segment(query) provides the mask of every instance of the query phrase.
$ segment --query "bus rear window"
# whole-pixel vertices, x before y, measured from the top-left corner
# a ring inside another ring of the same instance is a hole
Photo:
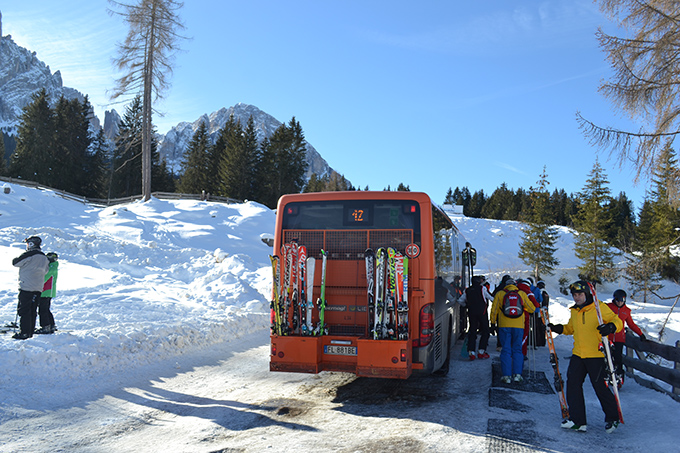
[[[420,231],[420,209],[418,203],[414,201],[377,200],[353,200],[351,201],[324,201],[296,202],[287,204],[284,208],[282,224],[283,230],[333,230],[356,229],[364,230],[369,229],[387,230],[392,229],[406,229],[413,230],[417,235]]]

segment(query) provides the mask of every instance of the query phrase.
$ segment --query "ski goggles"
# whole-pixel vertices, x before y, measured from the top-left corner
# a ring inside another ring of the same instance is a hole
[[[589,288],[586,283],[580,282],[576,282],[571,284],[569,288],[571,293],[580,292],[588,293],[589,292]]]

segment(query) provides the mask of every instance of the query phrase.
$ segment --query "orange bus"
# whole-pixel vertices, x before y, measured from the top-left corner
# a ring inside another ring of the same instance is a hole
[[[407,379],[414,372],[447,374],[451,348],[461,331],[458,300],[467,282],[466,272],[472,268],[463,264],[466,241],[450,219],[424,192],[358,191],[298,194],[282,196],[278,203],[274,243],[273,272],[274,279],[270,371],[317,373],[324,370],[349,372],[364,376]],[[376,263],[374,276],[382,274],[384,279],[382,288],[375,276],[372,300],[369,295],[366,255],[382,250],[403,259],[404,264],[398,289],[404,289],[400,297],[408,303],[407,311],[401,310],[400,325],[406,323],[402,334],[378,336],[375,328],[378,311],[386,315],[386,307],[378,310],[377,292],[394,289],[394,266],[385,269]],[[315,261],[314,271],[307,274],[309,292],[301,297],[304,286],[300,280],[295,308],[295,297],[290,297],[297,270],[301,279],[304,271],[300,269],[290,272],[292,260],[286,250],[292,248],[306,249],[307,263]],[[305,302],[314,301],[306,309],[310,317],[305,320]]]

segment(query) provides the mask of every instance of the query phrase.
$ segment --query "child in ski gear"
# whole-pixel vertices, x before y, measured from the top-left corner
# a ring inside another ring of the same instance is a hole
[[[39,299],[38,306],[39,321],[41,327],[34,332],[37,334],[53,334],[56,330],[55,322],[53,315],[50,310],[51,302],[52,298],[56,296],[56,286],[58,274],[58,255],[54,252],[46,253],[49,263],[49,268],[45,277],[45,281],[41,295]]]
[[[489,333],[488,310],[488,302],[494,299],[483,284],[485,280],[483,276],[472,276],[472,286],[467,288],[459,300],[460,305],[467,307],[467,314],[469,321],[469,325],[467,347],[470,360],[490,358],[486,350],[488,345]],[[479,350],[475,356],[477,335],[478,330],[480,334]]]
[[[646,337],[642,331],[635,323],[632,318],[630,309],[626,304],[627,293],[621,289],[617,289],[613,295],[613,301],[607,305],[621,320],[625,327],[625,323],[639,336],[641,340],[645,341]],[[612,356],[615,367],[617,382],[622,385],[624,376],[622,359],[623,347],[625,343],[626,333],[625,328],[615,334],[609,335],[609,340],[613,342],[614,346],[612,352]]]
[[[522,374],[524,362],[524,357],[522,353],[522,340],[524,328],[524,316],[514,317],[509,316],[504,310],[504,306],[511,297],[518,297],[523,310],[529,313],[533,313],[536,309],[533,303],[529,299],[526,293],[519,291],[513,278],[505,281],[505,287],[497,293],[493,300],[491,312],[491,322],[498,325],[499,338],[502,344],[501,359],[502,382],[508,383],[512,380],[518,383],[523,381]]]
[[[42,240],[35,235],[25,239],[26,245],[26,251],[12,261],[13,266],[19,268],[19,290],[17,312],[20,319],[20,332],[14,335],[13,338],[23,340],[32,337],[34,333],[37,312],[38,302],[44,283],[44,279],[49,267],[49,261],[40,248]]]
[[[570,290],[576,305],[570,307],[571,316],[569,321],[566,325],[558,324],[548,324],[552,331],[558,334],[573,335],[574,339],[574,344],[570,361],[567,372],[567,401],[569,408],[570,419],[562,421],[562,427],[583,432],[587,430],[587,424],[583,385],[586,375],[590,377],[591,384],[597,396],[605,416],[605,430],[609,433],[617,427],[620,421],[615,397],[607,387],[605,383],[606,370],[603,352],[598,349],[603,336],[622,330],[623,324],[616,314],[604,303],[598,301],[602,315],[603,323],[599,325],[594,299],[587,282],[578,281],[570,285]]]

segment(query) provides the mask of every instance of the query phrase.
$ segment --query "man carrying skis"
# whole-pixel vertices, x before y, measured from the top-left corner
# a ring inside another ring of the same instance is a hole
[[[593,296],[587,282],[578,281],[570,285],[570,289],[575,305],[570,308],[571,316],[569,321],[566,325],[558,324],[548,324],[552,331],[559,334],[574,335],[574,345],[567,373],[567,401],[569,408],[570,419],[562,421],[562,428],[583,432],[587,431],[586,413],[583,386],[587,374],[605,415],[605,429],[608,434],[616,429],[620,421],[617,402],[614,396],[607,387],[605,382],[606,368],[603,353],[599,348],[602,337],[622,330],[623,323],[606,304],[598,302],[602,316],[603,322],[599,323]]]
[[[45,276],[49,268],[49,261],[40,248],[42,240],[36,236],[32,236],[24,240],[26,243],[26,251],[18,257],[13,259],[12,265],[19,268],[19,291],[17,312],[20,319],[20,332],[13,336],[14,339],[24,340],[33,336],[35,328],[38,304],[45,280]]]

